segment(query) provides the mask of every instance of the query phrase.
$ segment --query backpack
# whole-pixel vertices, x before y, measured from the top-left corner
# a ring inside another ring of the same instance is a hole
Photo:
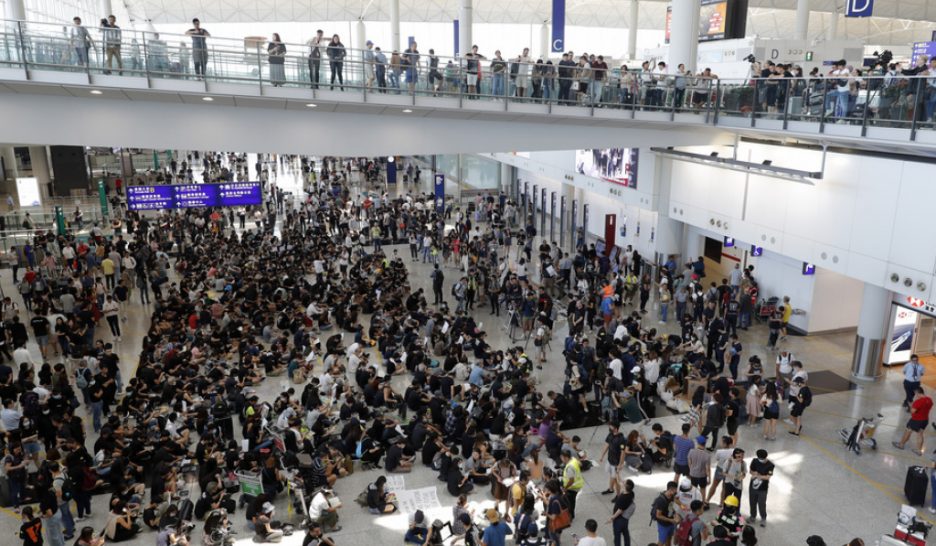
[[[452,285],[451,290],[451,295],[457,297],[456,286],[457,288],[457,283],[456,283]]]
[[[673,542],[674,546],[692,546],[693,541],[692,532],[693,523],[699,519],[695,514],[689,514],[688,516],[680,521],[675,531]]]
[[[76,385],[79,390],[82,390],[88,388],[89,384],[87,377],[87,367],[84,372],[79,369],[76,374]]]
[[[32,391],[28,391],[22,394],[21,400],[20,400],[24,415],[31,418],[34,418],[39,415],[41,411],[40,404],[40,399],[38,394]]]
[[[59,488],[61,489],[62,493],[62,501],[66,502],[71,500],[74,496],[74,490],[72,481],[68,477],[63,475],[62,477],[57,479],[53,480],[53,486],[55,486],[56,482],[60,482]]]
[[[657,520],[656,515],[656,508],[655,506],[656,502],[659,498],[663,498],[668,504],[670,502],[663,493],[660,493],[656,499],[651,503],[650,512],[650,516],[651,524]]]
[[[810,407],[812,400],[812,395],[811,390],[807,386],[803,386],[800,391],[800,395],[802,396],[803,402],[804,407]]]

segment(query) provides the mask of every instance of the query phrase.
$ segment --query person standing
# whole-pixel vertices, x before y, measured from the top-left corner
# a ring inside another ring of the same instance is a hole
[[[76,54],[77,64],[84,66],[88,66],[89,56],[89,50],[94,44],[89,32],[83,25],[80,17],[73,17],[73,25],[69,31],[69,41]]]
[[[277,87],[282,85],[285,81],[285,66],[286,46],[282,41],[278,33],[273,33],[272,38],[268,44],[268,59],[270,76],[270,80],[273,86]]]
[[[581,463],[579,459],[571,454],[567,451],[563,451],[560,455],[560,458],[563,463],[562,481],[565,492],[565,496],[568,502],[569,510],[572,519],[574,520],[577,495],[581,491],[585,484],[581,469]]]
[[[932,399],[926,395],[922,386],[916,386],[915,395],[911,407],[911,415],[904,432],[902,438],[899,442],[892,442],[893,446],[902,450],[912,434],[917,433],[919,437],[918,448],[915,452],[923,456],[923,452],[925,431],[928,424],[929,414],[933,404]]]
[[[193,28],[186,31],[186,35],[192,36],[192,59],[196,76],[204,77],[206,73],[206,68],[208,56],[207,44],[206,39],[211,36],[209,32],[201,27],[198,17],[192,20]]]
[[[773,475],[774,469],[774,465],[768,458],[768,452],[762,448],[756,451],[756,458],[751,463],[749,467],[751,478],[749,489],[750,507],[751,515],[748,521],[752,524],[757,521],[759,515],[761,520],[760,523],[761,528],[766,526],[766,502],[769,485],[769,481]]]
[[[924,367],[920,364],[918,355],[913,354],[908,362],[904,365],[903,370],[904,379],[903,384],[905,392],[905,398],[903,405],[906,411],[909,411],[917,388],[919,387],[925,371]]]
[[[417,48],[417,43],[413,40],[402,56],[403,65],[406,67],[406,80],[408,89],[411,96],[415,91],[416,85],[418,81],[420,56],[419,52]]]
[[[107,295],[106,300],[102,308],[103,314],[108,323],[112,335],[117,342],[121,341],[121,335],[119,313],[120,305],[111,295]]]
[[[606,541],[601,537],[597,536],[597,521],[593,519],[589,519],[585,522],[586,536],[579,539],[576,541],[577,546],[606,546]]]
[[[794,427],[794,430],[789,431],[789,434],[799,436],[802,430],[802,415],[806,408],[811,405],[812,399],[811,389],[806,384],[804,377],[796,377],[793,381],[793,385],[798,391],[792,400],[792,405],[790,413]]]
[[[344,92],[343,83],[343,63],[346,53],[345,47],[341,42],[338,34],[334,34],[327,47],[326,53],[329,60],[330,74],[330,90],[333,90],[336,78],[339,83],[339,89]]]
[[[613,493],[620,494],[618,477],[621,466],[623,463],[622,454],[625,441],[625,437],[620,431],[620,424],[613,420],[609,425],[609,433],[605,440],[605,446],[599,459],[599,463],[603,463],[607,455],[607,462],[605,465],[605,469],[609,477],[609,484],[607,489],[601,493],[604,495]]]
[[[107,18],[107,24],[102,30],[105,46],[105,60],[107,67],[103,74],[110,74],[113,62],[116,58],[116,62],[119,71],[119,75],[122,75],[123,64],[122,63],[121,52],[122,32],[120,28],[116,23],[116,17],[110,14]]]
[[[50,546],[64,546],[64,534],[62,517],[58,507],[57,497],[53,489],[50,488],[42,492],[40,497],[39,508],[43,526],[46,532],[46,543]]]
[[[629,531],[629,520],[633,515],[636,509],[634,490],[634,484],[632,480],[626,479],[623,485],[623,491],[618,494],[614,500],[612,516],[607,522],[612,525],[614,541],[614,546],[631,546],[631,539]]]
[[[434,269],[431,275],[433,288],[434,300],[434,305],[438,305],[444,302],[443,296],[444,274],[437,263],[435,264]]]
[[[21,518],[23,522],[18,535],[23,541],[24,546],[42,546],[43,542],[42,533],[42,523],[41,519],[35,516],[32,506],[27,506],[23,508]]]
[[[656,521],[658,534],[658,545],[663,546],[671,546],[674,532],[676,527],[680,520],[678,514],[676,514],[673,501],[677,491],[677,482],[673,481],[667,483],[666,490],[659,495],[652,505],[652,519]]]
[[[699,498],[704,499],[711,474],[711,453],[705,447],[707,438],[701,435],[696,438],[696,447],[689,452],[688,456],[689,476],[692,486],[698,488],[700,494]]]
[[[322,29],[316,30],[316,35],[306,43],[309,47],[308,64],[310,73],[311,87],[318,90],[320,80],[321,48],[323,47],[324,33]]]

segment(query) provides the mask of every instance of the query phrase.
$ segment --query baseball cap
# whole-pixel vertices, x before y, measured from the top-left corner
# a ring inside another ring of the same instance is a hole
[[[702,435],[700,435],[696,437],[696,443],[703,445],[705,444],[707,440],[706,436]]]

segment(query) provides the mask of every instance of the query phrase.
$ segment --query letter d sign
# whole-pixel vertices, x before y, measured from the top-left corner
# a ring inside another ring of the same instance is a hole
[[[846,10],[845,17],[868,17],[872,16],[873,8],[873,0],[846,0]]]

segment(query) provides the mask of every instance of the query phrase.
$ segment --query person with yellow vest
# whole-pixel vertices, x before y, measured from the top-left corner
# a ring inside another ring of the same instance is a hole
[[[561,451],[560,458],[563,464],[562,483],[569,506],[570,515],[574,520],[575,514],[576,496],[586,484],[582,473],[580,460],[567,451]]]

